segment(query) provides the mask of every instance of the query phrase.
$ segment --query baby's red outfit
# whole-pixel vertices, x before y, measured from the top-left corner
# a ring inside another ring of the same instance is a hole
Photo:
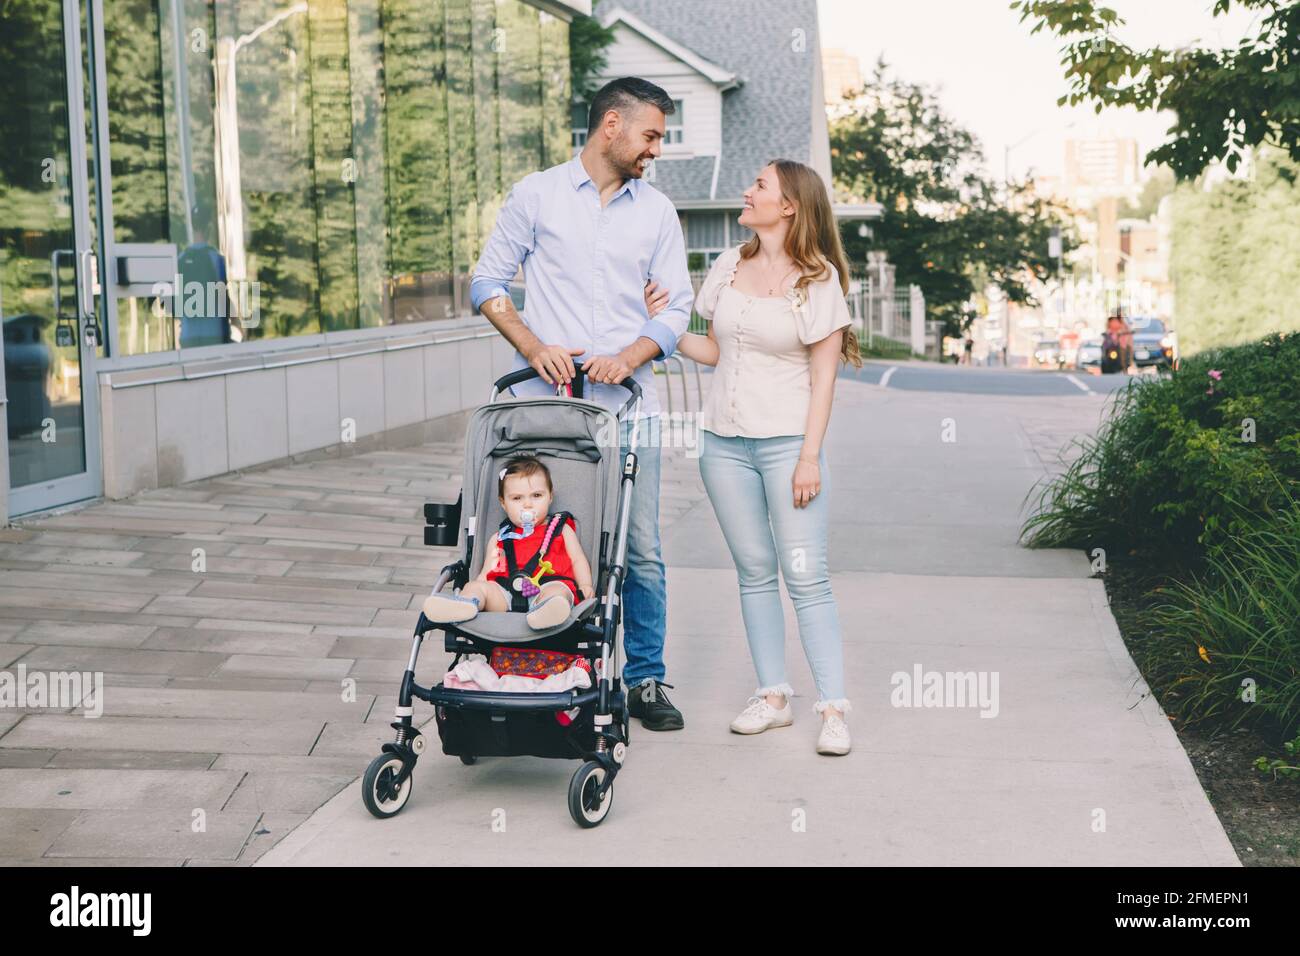
[[[509,575],[504,549],[513,543],[515,550],[516,566],[523,567],[539,549],[553,516],[549,516],[545,521],[536,525],[531,535],[498,543],[503,552],[499,555],[497,563],[487,575],[489,582]],[[557,527],[553,534],[551,543],[544,559],[552,565],[552,574],[541,576],[538,584],[544,584],[555,576],[562,576],[568,579],[563,581],[572,591],[575,605],[580,601],[575,581],[572,561],[567,551],[563,535],[563,527]],[[564,526],[577,528],[571,516],[564,521]],[[522,533],[520,526],[511,526],[514,533]],[[508,583],[500,586],[508,588]]]

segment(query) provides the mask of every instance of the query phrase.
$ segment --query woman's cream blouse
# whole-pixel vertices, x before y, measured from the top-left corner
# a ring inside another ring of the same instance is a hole
[[[695,312],[711,323],[719,348],[719,357],[710,391],[705,401],[699,426],[720,436],[759,438],[805,434],[811,391],[810,346],[853,322],[834,266],[828,263],[829,277],[809,284],[804,290],[792,289],[782,296],[768,297],[746,295],[731,285],[739,259],[739,245],[718,256],[695,298]]]

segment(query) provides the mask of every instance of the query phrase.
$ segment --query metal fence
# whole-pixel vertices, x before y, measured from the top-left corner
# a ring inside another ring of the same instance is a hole
[[[855,320],[860,346],[870,352],[876,353],[908,355],[913,352],[913,310],[917,299],[909,292],[875,293],[870,276],[858,274],[852,277],[847,301]],[[923,315],[916,317],[917,321],[923,320]]]
[[[918,295],[913,295],[911,289],[884,294],[873,291],[873,282],[869,275],[855,271],[851,277],[849,294],[845,298],[855,321],[855,331],[863,348],[876,353],[907,355],[913,352],[913,321],[924,321],[924,300]],[[707,334],[708,324],[693,311],[687,331]],[[707,274],[703,269],[690,272],[693,292],[697,293]],[[914,316],[917,309],[921,314]]]

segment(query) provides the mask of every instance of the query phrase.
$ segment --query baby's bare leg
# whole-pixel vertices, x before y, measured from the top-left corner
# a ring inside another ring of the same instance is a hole
[[[510,601],[508,594],[503,587],[495,581],[487,581],[476,579],[469,582],[462,589],[461,594],[468,597],[475,597],[479,599],[481,611],[509,611]]]

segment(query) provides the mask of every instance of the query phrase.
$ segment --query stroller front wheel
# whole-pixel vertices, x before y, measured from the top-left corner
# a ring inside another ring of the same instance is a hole
[[[362,794],[365,807],[377,818],[387,818],[393,816],[402,810],[410,796],[412,785],[412,775],[408,774],[406,778],[399,786],[394,783],[402,769],[402,761],[399,757],[385,753],[377,757],[369,764],[362,780]]]
[[[605,782],[607,771],[596,761],[587,761],[576,771],[571,781],[568,796],[568,803],[571,816],[580,827],[591,828],[600,824],[607,815],[612,805],[613,791],[612,780],[601,796],[596,795]]]

